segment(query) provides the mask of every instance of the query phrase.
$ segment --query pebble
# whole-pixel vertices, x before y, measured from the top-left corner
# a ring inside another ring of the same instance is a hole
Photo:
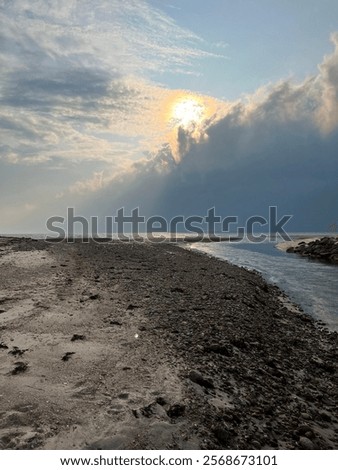
[[[308,438],[306,437],[301,437],[299,441],[299,447],[302,449],[307,450],[311,450],[315,449],[314,443]]]
[[[189,373],[188,378],[193,382],[197,384],[206,388],[214,388],[214,385],[211,379],[204,377],[198,372],[193,370]]]

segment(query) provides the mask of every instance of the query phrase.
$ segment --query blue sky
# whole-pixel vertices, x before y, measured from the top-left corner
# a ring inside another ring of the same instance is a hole
[[[155,211],[165,216],[180,212],[191,215],[214,205],[224,215],[250,216],[253,212],[265,214],[269,205],[279,205],[283,211],[294,215],[293,230],[324,230],[338,218],[337,202],[338,180],[336,154],[338,140],[338,5],[337,1],[213,0],[207,2],[187,0],[52,0],[4,0],[0,5],[0,194],[1,232],[39,232],[44,230],[46,219],[53,215],[63,215],[69,205],[86,215],[109,215],[121,205],[131,207],[137,203],[149,216]]]
[[[192,88],[196,91],[211,94],[219,98],[236,99],[244,93],[251,93],[261,86],[288,77],[301,79],[310,74],[316,73],[317,65],[328,51],[328,39],[331,33],[337,29],[338,3],[333,0],[310,0],[306,1],[278,0],[212,0],[208,2],[199,0],[173,1],[152,0],[151,4],[166,11],[181,26],[193,31],[206,41],[208,49],[217,54],[225,55],[225,59],[208,59],[201,63],[204,73],[194,78],[183,76],[170,76],[170,85],[185,88]],[[168,78],[162,78],[166,83]]]

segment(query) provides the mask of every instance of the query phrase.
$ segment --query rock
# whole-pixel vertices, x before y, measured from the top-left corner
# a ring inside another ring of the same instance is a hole
[[[228,446],[232,436],[232,434],[228,427],[225,425],[219,425],[214,428],[213,432],[220,444]]]
[[[127,308],[127,310],[133,310],[139,308],[137,305],[129,304]]]
[[[89,297],[90,300],[95,300],[99,298],[99,294],[95,293],[97,294],[91,294]]]
[[[301,437],[299,440],[299,447],[304,450],[313,450],[315,449],[315,445],[314,444],[309,438],[305,437]]]
[[[337,258],[338,240],[336,237],[324,237],[320,239],[310,242],[307,244],[303,241],[293,248],[291,247],[286,250],[289,254],[293,252],[298,254],[304,256],[321,261],[335,263],[337,262]]]
[[[185,414],[185,405],[183,404],[178,403],[173,405],[172,405],[167,412],[167,415],[171,418],[177,418]]]
[[[203,387],[213,389],[214,387],[214,385],[211,379],[204,377],[198,372],[196,371],[191,371],[188,376],[189,379],[193,382]]]
[[[252,442],[252,446],[256,449],[261,449],[262,446],[260,442],[256,440],[253,440]]]
[[[302,436],[304,436],[308,434],[313,434],[313,432],[310,426],[306,424],[303,424],[302,426],[301,424],[297,430],[297,433]]]
[[[321,411],[319,414],[320,418],[324,421],[329,422],[331,422],[332,418],[330,414],[329,413],[325,411]]]
[[[141,415],[147,418],[156,417],[161,419],[166,418],[167,420],[167,414],[162,406],[157,403],[158,402],[154,402],[139,410]]]
[[[214,352],[214,353],[222,355],[222,356],[231,357],[233,354],[232,348],[229,346],[218,344],[211,344],[205,347],[204,346],[204,351],[207,352]]]
[[[8,349],[8,346],[2,342],[0,342],[0,349]]]
[[[236,336],[231,341],[234,346],[238,348],[243,350],[247,349],[247,344],[244,338],[243,338]]]
[[[183,289],[180,287],[173,287],[175,288],[171,288],[171,292],[176,293],[174,292],[179,293],[184,293],[184,289]]]

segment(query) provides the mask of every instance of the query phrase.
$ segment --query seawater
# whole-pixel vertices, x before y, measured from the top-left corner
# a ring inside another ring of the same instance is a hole
[[[195,243],[189,244],[188,248],[199,251],[218,258],[226,260],[233,264],[260,272],[268,282],[279,286],[289,297],[295,303],[301,306],[304,311],[312,315],[315,319],[325,322],[329,329],[338,331],[338,266],[310,260],[295,254],[289,254],[278,249],[275,242],[253,243],[243,241],[238,243],[229,242],[207,243]]]

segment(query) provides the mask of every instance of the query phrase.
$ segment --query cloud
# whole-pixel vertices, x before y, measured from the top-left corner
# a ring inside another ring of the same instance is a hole
[[[108,95],[111,90],[111,96],[116,102],[116,106],[123,97],[123,86],[117,80],[113,81],[111,77],[103,71],[99,72],[89,69],[58,70],[52,74],[42,72],[39,77],[35,71],[35,77],[27,77],[27,73],[24,71],[20,73],[16,72],[9,75],[8,80],[3,89],[3,97],[0,102],[3,106],[21,107],[28,108],[42,112],[50,110],[57,106],[72,107],[80,97],[82,109],[94,107],[97,110],[101,99]]]
[[[319,68],[320,72],[319,83],[322,93],[322,102],[317,114],[318,121],[321,127],[326,132],[332,132],[338,124],[338,45],[338,33],[331,34],[331,39],[335,46],[335,53],[326,56]]]
[[[139,74],[149,70],[160,69],[169,70],[174,66],[191,65],[194,59],[214,55],[202,47],[204,42],[195,34],[178,26],[169,16],[151,7],[144,0],[84,0],[80,2],[65,0],[50,0],[36,1],[13,0],[5,3],[1,18],[3,27],[2,36],[4,47],[3,54],[12,59],[19,67],[22,60],[28,67],[34,64],[40,66],[54,68],[64,65],[75,64],[83,66],[89,65],[98,68],[117,70],[124,74]]]
[[[132,170],[115,178],[78,208],[93,214],[109,215],[124,205],[128,210],[138,206],[145,216],[158,214],[168,218],[178,215],[206,214],[207,208],[215,206],[220,215],[238,215],[243,222],[246,217],[257,214],[267,216],[269,205],[278,205],[280,213],[294,215],[289,229],[326,231],[337,218],[338,182],[337,158],[338,138],[338,122],[333,111],[337,105],[338,76],[337,71],[338,50],[336,36],[333,36],[336,51],[324,58],[317,76],[308,78],[301,83],[294,83],[289,80],[271,85],[240,102],[233,103],[223,116],[215,115],[205,123],[196,140],[194,129],[178,128],[177,137],[180,160],[175,159],[169,146],[164,146],[153,158],[134,165]]]
[[[89,159],[104,160],[117,167],[128,155],[132,160],[159,142],[157,134],[165,132],[153,117],[158,102],[166,92],[164,88],[151,82],[151,74],[175,69],[185,73],[193,73],[195,60],[212,55],[206,49],[203,41],[193,33],[180,27],[168,16],[141,0],[84,0],[80,2],[73,0],[13,0],[4,2],[0,15],[2,27],[0,38],[2,45],[0,55],[0,119],[1,157],[17,165],[45,161],[49,161],[52,168],[56,158],[64,158],[69,164]]]
[[[336,219],[337,181],[336,151],[338,142],[338,34],[331,35],[336,50],[324,58],[318,69],[318,74],[299,83],[284,79],[234,103],[221,103],[209,97],[208,105],[211,110],[206,120],[198,125],[178,128],[174,135],[165,111],[171,102],[188,91],[167,89],[151,80],[157,74],[171,72],[190,74],[200,73],[195,66],[204,57],[218,57],[209,52],[207,43],[190,31],[180,27],[168,16],[141,0],[40,0],[13,0],[3,2],[0,19],[2,25],[0,60],[0,141],[1,209],[14,228],[16,219],[21,228],[27,208],[27,227],[43,226],[44,219],[72,205],[88,215],[108,215],[121,206],[133,208],[139,205],[146,215],[204,214],[207,208],[214,206],[224,215],[239,215],[243,218],[254,213],[265,213],[268,205],[279,205],[283,212],[295,214],[295,229],[324,229]]]

